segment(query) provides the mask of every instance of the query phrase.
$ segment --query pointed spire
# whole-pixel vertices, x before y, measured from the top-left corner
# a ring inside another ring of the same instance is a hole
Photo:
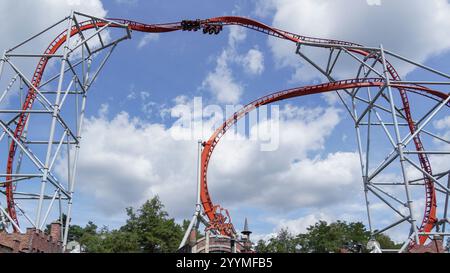
[[[252,233],[249,229],[248,227],[248,223],[247,218],[245,218],[244,227],[243,231],[241,233],[244,235],[248,236]]]

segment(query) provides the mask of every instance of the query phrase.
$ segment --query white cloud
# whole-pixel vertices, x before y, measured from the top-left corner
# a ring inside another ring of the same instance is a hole
[[[447,116],[443,118],[435,121],[434,124],[435,128],[439,130],[448,129],[450,129],[450,116]]]
[[[270,152],[260,152],[259,143],[245,139],[221,142],[217,147],[210,163],[209,172],[210,189],[216,200],[224,200],[224,206],[231,208],[245,204],[252,205],[263,208],[287,211],[306,206],[326,206],[344,199],[348,198],[348,194],[359,188],[360,172],[356,153],[337,153],[311,157],[311,155],[323,150],[326,139],[340,120],[338,110],[331,108],[326,110],[319,108],[310,109],[287,106],[281,110],[281,116],[279,137],[280,145],[277,150]],[[253,127],[250,132],[254,131]]]
[[[257,47],[251,49],[245,54],[239,54],[237,50],[237,44],[245,40],[246,38],[246,29],[231,25],[228,37],[228,43],[227,48],[223,49],[216,61],[216,66],[214,71],[208,73],[202,84],[201,89],[205,89],[212,93],[216,100],[221,103],[238,103],[244,90],[243,84],[237,81],[233,75],[233,71],[230,67],[231,64],[238,64],[243,68],[245,72],[251,75],[260,75],[264,69],[264,57],[261,51],[256,48]]]
[[[236,59],[236,44],[245,40],[246,36],[246,30],[241,27],[233,26],[229,29],[228,42],[228,46],[224,49],[222,51],[216,62],[216,66],[214,71],[208,73],[202,84],[201,88],[209,91],[219,103],[238,103],[243,91],[243,85],[235,80],[231,69],[228,65]]]
[[[98,111],[98,115],[102,118],[106,118],[109,112],[109,104],[107,103],[103,103],[105,104],[101,104],[99,109]]]
[[[276,235],[279,230],[284,229],[288,229],[293,234],[306,233],[308,227],[312,226],[320,221],[325,221],[329,224],[338,220],[349,222],[367,222],[366,210],[363,204],[363,195],[361,191],[360,193],[353,195],[349,194],[348,198],[336,204],[324,207],[307,209],[300,208],[301,213],[296,212],[294,216],[293,213],[287,214],[279,214],[268,216],[263,220],[268,226],[272,226],[274,228],[269,233],[263,234],[258,234],[258,238],[262,238],[266,240]],[[385,209],[385,205],[376,204],[378,209]]]
[[[224,139],[218,147],[211,162],[209,177],[211,193],[214,201],[235,209],[243,204],[254,205],[262,208],[288,211],[301,206],[326,206],[345,201],[349,193],[354,191],[356,177],[359,177],[356,153],[335,153],[320,157],[308,157],[309,153],[323,150],[324,141],[339,121],[338,111],[334,109],[306,108],[287,107],[282,110],[282,122],[280,126],[283,131],[280,137],[281,145],[279,150],[272,152],[259,152],[257,141],[252,141],[247,138],[231,141]],[[86,120],[78,167],[77,191],[92,200],[96,208],[105,215],[116,215],[128,206],[136,206],[156,194],[160,195],[170,214],[178,218],[187,217],[192,213],[195,192],[196,170],[196,140],[181,141],[173,139],[173,135],[179,128],[175,124],[169,127],[156,123],[147,123],[122,112],[109,121],[105,114],[106,105],[97,117],[92,117]],[[57,165],[58,174],[64,174],[65,164],[61,163]],[[204,128],[207,137],[212,131]]]
[[[330,105],[334,106],[340,102],[339,96],[338,96],[336,92],[327,92],[322,94],[321,93],[322,98]]]
[[[262,52],[255,48],[249,50],[246,55],[242,56],[241,61],[242,65],[247,73],[255,75],[259,75],[263,72],[264,68],[264,58]]]
[[[231,47],[235,47],[237,43],[241,42],[245,40],[247,36],[247,32],[245,28],[238,26],[230,26],[229,28],[228,45]]]
[[[21,1],[0,1],[0,16],[5,23],[0,25],[0,54],[13,47],[70,15],[71,10],[76,11],[100,17],[105,17],[107,13],[100,0],[25,0]],[[15,53],[30,54],[41,54],[54,39],[58,35],[67,27],[67,21],[62,23],[40,36],[16,49]],[[38,61],[38,58],[10,58],[13,64],[26,76],[30,77]],[[5,65],[0,84],[0,89],[4,90],[9,80],[13,75],[13,71],[9,65]],[[46,69],[47,73],[55,67],[56,59],[51,59]],[[16,92],[10,92],[6,98],[5,102],[2,106],[9,102],[9,97],[16,95]],[[99,39],[92,39],[89,43],[90,46],[95,46]],[[79,55],[79,49],[71,54],[71,59]],[[109,38],[108,32],[103,32],[102,35],[105,40]]]
[[[217,60],[216,67],[214,71],[209,73],[205,79],[202,84],[202,88],[207,90],[212,93],[219,102],[228,103],[236,103],[239,101],[240,97],[243,92],[243,86],[239,83],[236,82],[229,67],[228,63],[229,53],[226,49],[221,54]]]
[[[308,227],[312,226],[319,221],[325,221],[329,223],[335,220],[335,216],[331,216],[321,212],[318,213],[305,215],[305,216],[294,219],[280,219],[274,218],[269,220],[276,225],[275,231],[283,229],[288,229],[291,233],[295,234],[306,233]]]
[[[133,100],[137,98],[137,96],[136,92],[132,91],[127,95],[126,99],[129,100]]]
[[[438,150],[448,151],[450,148],[450,115],[449,117],[448,115],[434,121],[433,124],[436,129],[440,131],[439,135],[443,140],[438,139],[433,137],[433,141],[436,146]],[[445,165],[446,160],[443,159],[447,156],[441,156],[441,160],[436,160],[436,164],[440,165],[444,164]],[[446,170],[445,169],[441,167],[442,170]]]
[[[312,207],[329,206],[341,202],[359,190],[360,182],[358,164],[358,157],[356,153],[333,153],[324,158],[305,158],[295,163],[289,164],[285,170],[278,164],[268,160],[260,160],[263,162],[258,162],[259,167],[270,168],[270,172],[262,173],[258,175],[254,173],[250,175],[245,174],[252,171],[247,169],[240,172],[241,180],[258,181],[258,189],[253,190],[258,193],[251,196],[247,196],[247,198],[253,198],[249,202],[255,203],[270,208],[287,211],[302,207]],[[239,190],[239,183],[236,183],[234,190]],[[269,164],[273,164],[277,166],[275,167],[269,167]],[[283,156],[280,151],[279,157]],[[278,158],[279,162],[284,160]],[[289,154],[283,153],[289,157]],[[282,169],[276,170],[277,167]],[[242,196],[244,200],[246,196]]]
[[[370,6],[364,1],[339,0],[335,1],[315,0],[271,0],[269,4],[265,4],[266,11],[259,11],[259,14],[273,14],[273,26],[303,35],[351,41],[369,46],[378,46],[382,44],[386,48],[417,61],[422,62],[431,56],[447,51],[450,47],[450,37],[447,33],[450,28],[450,3],[445,0],[435,0],[427,1],[413,0],[385,1],[379,6],[377,1],[370,1]],[[291,43],[277,39],[269,38],[269,44],[279,65],[293,67],[296,71],[293,76],[293,80],[310,80],[319,74],[311,66],[304,63],[300,64],[299,58],[295,56],[295,46]],[[322,50],[315,51],[304,51],[314,60],[322,64],[326,63],[326,53]],[[338,76],[346,77],[354,75],[356,71],[355,66],[349,68],[350,58],[344,66],[339,68]],[[412,69],[410,65],[394,63],[401,74],[404,75]]]
[[[50,26],[66,16],[70,15],[71,10],[79,11],[85,13],[101,17],[106,16],[107,12],[103,7],[101,0],[24,0],[22,1],[0,1],[0,14],[3,20],[9,23],[0,25],[0,36],[3,37],[0,41],[0,50],[7,49]],[[46,40],[39,40],[39,44],[34,44],[34,48],[42,48],[42,52],[51,40]],[[53,38],[60,33],[56,31],[51,38]]]
[[[129,117],[127,113],[122,112],[109,121],[105,116],[95,117],[88,119],[85,124],[81,151],[78,165],[77,180],[77,191],[94,200],[93,204],[102,214],[113,215],[124,212],[125,207],[138,205],[157,194],[162,198],[171,214],[188,216],[194,199],[195,190],[188,190],[195,188],[195,160],[185,160],[196,157],[196,144],[185,141],[174,141],[171,136],[170,131],[160,124],[149,124],[138,119]],[[65,166],[62,162],[56,167],[60,174],[64,174]],[[181,190],[186,193],[182,196],[176,194]]]
[[[137,46],[138,49],[141,49],[147,45],[151,42],[159,40],[159,34],[157,33],[146,33],[148,34],[144,34],[142,38],[140,40]]]

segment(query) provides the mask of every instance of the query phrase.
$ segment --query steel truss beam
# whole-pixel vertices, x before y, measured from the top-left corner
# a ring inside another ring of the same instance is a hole
[[[49,222],[66,215],[68,220],[63,224],[61,237],[65,248],[68,238],[68,230],[71,217],[77,165],[83,123],[88,92],[92,84],[100,73],[118,43],[131,37],[127,25],[73,11],[69,16],[4,52],[0,62],[0,77],[7,75],[7,69],[14,74],[0,97],[0,102],[3,106],[0,112],[0,145],[5,148],[13,145],[19,156],[13,159],[14,172],[0,174],[0,187],[13,185],[11,194],[15,195],[13,210],[8,210],[3,207],[4,203],[0,198],[0,224],[8,231],[23,231],[12,215],[17,211],[33,228],[44,229]],[[36,52],[25,53],[21,50],[45,34],[61,30],[59,39],[65,38],[65,41],[60,51],[51,54]],[[36,77],[28,78],[20,66],[25,59],[33,60],[39,58],[47,63],[50,59],[54,65],[52,70],[57,67],[58,73],[36,85]],[[34,99],[38,102],[32,109],[23,107],[24,99],[21,93],[23,85],[34,94]],[[81,31],[86,22],[102,26],[94,28],[89,35]],[[17,126],[25,118],[27,122],[22,134],[17,134]],[[27,187],[24,183],[38,182],[40,187]],[[0,194],[7,198],[8,190],[1,190]],[[108,40],[103,37],[107,31],[111,34]],[[111,33],[110,25],[114,23],[115,33]],[[20,171],[26,167],[26,174]],[[56,174],[56,165],[60,168]],[[29,119],[34,120],[31,126]],[[41,140],[47,136],[48,140]],[[74,35],[74,30],[79,30]],[[21,87],[17,86],[20,81]]]
[[[355,62],[357,73],[355,78],[365,78],[373,74],[384,79],[385,85],[374,92],[368,86],[366,96],[361,94],[361,88],[346,90],[338,95],[341,102],[353,120],[355,125],[356,139],[360,161],[367,218],[369,228],[373,235],[385,232],[405,222],[409,223],[411,232],[400,251],[405,251],[408,245],[419,242],[419,237],[425,235],[432,235],[436,238],[444,238],[450,234],[445,232],[446,221],[442,221],[442,228],[440,232],[421,232],[417,223],[417,218],[414,214],[414,207],[426,205],[417,200],[417,196],[412,195],[412,187],[425,185],[424,178],[428,179],[437,185],[436,191],[442,195],[444,200],[442,219],[447,219],[448,203],[450,192],[450,175],[445,184],[441,179],[445,179],[450,170],[443,170],[443,174],[433,174],[426,171],[408,155],[426,154],[436,156],[450,156],[450,150],[445,148],[433,150],[425,150],[407,149],[413,139],[421,133],[442,144],[450,144],[448,140],[431,131],[433,127],[428,124],[440,113],[447,111],[450,96],[430,106],[425,112],[416,116],[414,133],[400,128],[409,126],[408,120],[404,112],[403,106],[397,105],[392,84],[410,84],[449,87],[449,75],[413,61],[392,52],[383,49],[383,47],[373,48],[316,44],[312,43],[298,43],[296,53],[310,65],[332,83],[337,80],[329,68],[331,62],[335,65],[339,65],[340,58],[346,55]],[[398,80],[392,77],[388,68],[385,54],[444,78],[444,81],[404,80]],[[374,227],[373,213],[371,209],[372,200],[377,200],[384,204],[398,216],[393,218],[393,222],[383,227]],[[324,66],[308,57],[301,49],[310,46],[330,49],[328,58]],[[371,163],[379,157],[379,153],[374,152],[375,140],[380,141],[380,130],[376,131],[377,127],[382,129],[381,134],[392,147],[392,151],[388,153],[378,165]],[[392,169],[400,170],[402,182],[392,181],[377,182],[383,175],[396,173]],[[361,58],[351,51],[351,49],[358,49],[367,50],[371,52],[368,56]],[[411,170],[410,166],[423,176],[416,179],[410,179],[409,174]],[[400,198],[401,192],[396,186],[404,186],[404,196]],[[345,54],[338,55],[331,61],[336,50]],[[398,206],[406,208],[409,213],[401,212]],[[393,166],[398,163],[400,168]]]

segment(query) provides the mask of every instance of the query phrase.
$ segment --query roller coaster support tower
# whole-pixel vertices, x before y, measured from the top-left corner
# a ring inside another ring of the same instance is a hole
[[[63,219],[63,213],[70,219],[72,212],[73,198],[81,135],[88,91],[118,44],[122,41],[131,38],[131,31],[127,25],[73,11],[74,13],[10,49],[4,52],[0,64],[3,72],[7,64],[13,76],[0,98],[1,105],[8,105],[8,108],[2,107],[0,125],[2,129],[0,141],[6,140],[7,144],[3,143],[1,150],[10,149],[10,155],[18,154],[17,158],[10,156],[7,163],[7,172],[0,174],[2,187],[12,183],[14,187],[7,187],[2,193],[7,197],[15,196],[15,199],[7,198],[7,211],[0,205],[3,226],[12,228],[15,232],[24,232],[19,225],[18,214],[32,227],[41,230],[45,229],[48,222],[57,219]],[[45,53],[24,53],[20,50],[30,50],[29,45],[51,33],[67,24],[61,33],[49,46]],[[37,61],[38,65],[32,79],[26,75],[27,71],[20,67],[26,65],[25,60]],[[23,187],[21,192],[17,186],[18,182],[36,182],[39,181],[39,188]],[[55,167],[62,158],[66,161],[64,174],[59,173],[60,179],[55,172]],[[112,23],[121,33],[111,40],[106,33]],[[61,235],[64,246],[67,241],[69,220],[66,222]],[[98,26],[88,33],[82,31],[86,26],[86,22],[96,22]],[[44,79],[41,72],[47,67],[55,74]],[[40,123],[38,128],[30,128],[30,122]],[[43,133],[48,129],[47,140]],[[57,47],[62,47],[61,52],[56,52]],[[28,172],[22,173],[22,168],[27,168]],[[23,206],[19,205],[18,200],[22,200]],[[17,89],[18,93],[10,94]],[[73,32],[79,33],[76,37]],[[32,109],[28,106],[34,104]]]

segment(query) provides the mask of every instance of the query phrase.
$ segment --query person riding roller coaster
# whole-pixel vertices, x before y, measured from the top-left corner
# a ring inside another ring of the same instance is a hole
[[[217,35],[218,34],[222,31],[223,27],[221,24],[206,24],[204,23],[199,19],[195,20],[184,20],[181,22],[181,26],[183,31],[197,31],[203,28],[203,33],[212,35],[213,34]]]

